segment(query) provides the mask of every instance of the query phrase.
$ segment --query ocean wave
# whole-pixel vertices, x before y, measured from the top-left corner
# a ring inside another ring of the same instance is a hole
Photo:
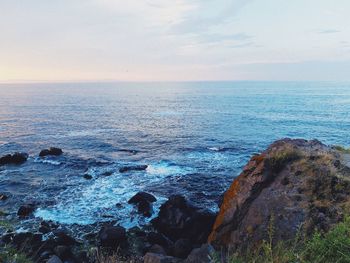
[[[36,157],[34,160],[35,163],[41,163],[55,165],[61,165],[62,163],[58,161],[54,160],[46,159],[44,159]]]

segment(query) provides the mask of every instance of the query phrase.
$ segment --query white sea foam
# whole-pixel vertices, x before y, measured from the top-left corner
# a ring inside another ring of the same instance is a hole
[[[37,163],[41,163],[55,165],[61,165],[61,162],[53,160],[47,159],[45,159],[39,158],[38,157],[34,159],[34,162]]]
[[[139,191],[142,191],[146,187],[165,178],[166,176],[183,174],[187,171],[185,169],[167,162],[161,162],[149,165],[146,172],[140,173],[123,174],[116,172],[110,176],[99,176],[112,167],[93,167],[89,169],[87,173],[93,176],[96,180],[84,181],[78,187],[72,187],[66,190],[56,197],[57,202],[54,206],[46,208],[40,208],[36,210],[35,216],[46,220],[50,220],[64,224],[73,224],[86,225],[95,223],[97,221],[118,220],[118,223],[128,228],[147,223],[151,218],[146,219],[136,213],[135,208],[127,203],[130,198]],[[157,196],[158,201],[154,206],[154,215],[156,215],[160,205],[166,198]]]

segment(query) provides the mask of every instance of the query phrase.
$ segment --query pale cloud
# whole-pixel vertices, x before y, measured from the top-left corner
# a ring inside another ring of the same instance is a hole
[[[291,1],[269,0],[137,0],[34,0],[30,1],[10,0],[0,0],[0,80],[105,80],[185,80],[208,79],[260,79],[265,73],[272,79],[298,78],[297,64],[303,69],[303,79],[307,78],[308,66],[313,80],[317,72],[315,68],[320,70],[319,79],[325,76],[324,71],[329,64],[329,71],[345,72],[338,67],[349,65],[350,57],[349,46],[350,2],[346,0],[339,0],[335,3],[328,0],[297,0]],[[315,67],[316,63],[311,61],[317,61],[322,67]],[[273,77],[273,68],[277,69]],[[350,78],[348,74],[343,78]]]

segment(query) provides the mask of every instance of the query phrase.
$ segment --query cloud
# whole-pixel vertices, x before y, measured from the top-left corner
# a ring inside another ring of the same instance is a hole
[[[325,30],[321,30],[317,32],[320,34],[331,34],[340,33],[341,31],[333,29],[327,29]]]

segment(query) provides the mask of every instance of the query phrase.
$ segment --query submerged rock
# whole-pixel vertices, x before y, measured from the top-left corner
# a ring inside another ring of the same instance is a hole
[[[122,173],[128,172],[131,171],[142,171],[147,169],[148,165],[134,165],[130,166],[124,166],[119,169],[119,172]]]
[[[334,224],[340,221],[343,217],[343,210],[350,202],[350,172],[348,167],[341,162],[342,154],[316,140],[311,141],[284,139],[273,143],[264,153],[252,157],[241,173],[234,181],[226,193],[214,226],[208,241],[218,249],[229,248],[238,251],[258,247],[263,240],[268,240],[269,226],[274,228],[273,242],[292,239],[301,228],[303,233],[312,233],[315,228],[325,232]]]
[[[28,157],[28,155],[27,153],[23,153],[17,152],[13,154],[8,154],[0,158],[0,166],[6,165],[9,164],[13,164],[18,165],[23,163],[27,161]]]
[[[40,157],[50,156],[50,155],[54,156],[58,156],[62,154],[63,154],[63,153],[62,149],[54,147],[52,147],[48,149],[43,149],[39,154]]]
[[[128,202],[130,204],[136,204],[142,201],[146,201],[152,203],[157,201],[157,199],[151,194],[144,192],[139,192],[131,198]]]
[[[6,201],[8,198],[9,197],[5,194],[0,194],[0,201]]]
[[[157,199],[152,195],[148,193],[144,192],[139,192],[131,198],[128,202],[129,204],[133,204],[137,206],[138,212],[139,213],[146,217],[150,217],[152,215],[153,209],[152,203],[155,202],[156,202]]]
[[[179,195],[175,195],[170,197],[168,201],[163,204],[160,208],[160,212],[156,218],[152,220],[152,223],[157,230],[159,232],[170,238],[171,240],[175,241],[182,238],[189,239],[194,244],[200,244],[205,243],[214,223],[216,215],[211,212],[199,209],[188,203],[184,197]]]
[[[30,215],[34,212],[35,208],[35,205],[33,204],[27,204],[20,206],[20,208],[18,210],[17,215],[20,217],[26,217]]]

